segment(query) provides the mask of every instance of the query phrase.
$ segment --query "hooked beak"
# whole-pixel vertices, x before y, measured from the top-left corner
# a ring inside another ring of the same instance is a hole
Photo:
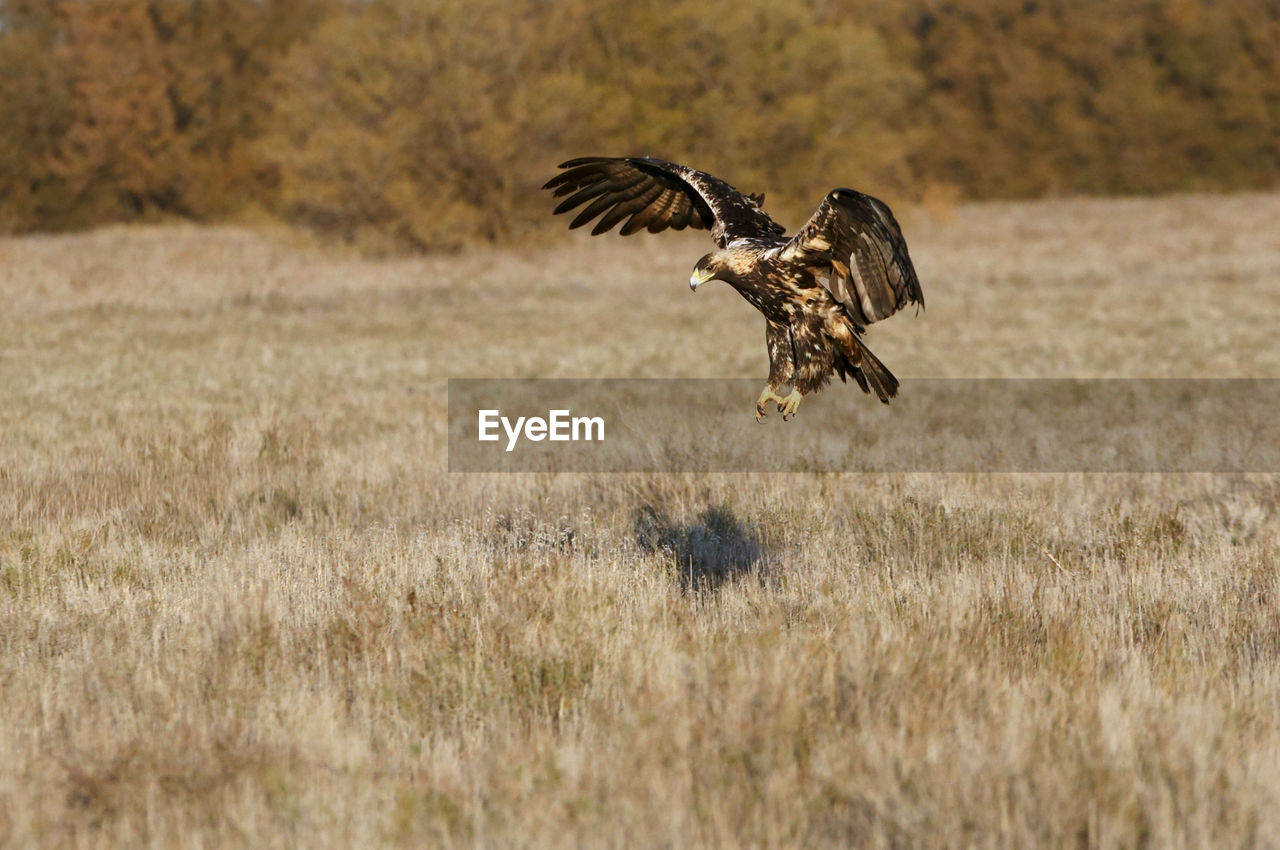
[[[713,274],[710,270],[701,270],[695,269],[692,274],[689,283],[691,290],[696,292],[699,286],[712,278]]]

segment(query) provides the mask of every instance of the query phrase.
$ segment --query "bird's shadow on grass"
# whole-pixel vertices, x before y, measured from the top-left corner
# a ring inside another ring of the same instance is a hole
[[[647,553],[665,553],[670,559],[683,592],[716,591],[727,581],[736,576],[757,572],[765,565],[765,552],[756,534],[723,505],[709,506],[688,522],[675,521],[664,511],[647,503],[636,511],[633,523],[636,544]]]

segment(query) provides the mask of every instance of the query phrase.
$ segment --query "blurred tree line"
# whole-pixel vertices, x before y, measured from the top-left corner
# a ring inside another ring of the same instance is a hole
[[[718,173],[745,190],[770,192],[770,209],[794,227],[831,185],[850,185],[895,199],[934,193],[973,198],[1274,187],[1280,170],[1280,0],[634,0],[621,4],[533,0],[0,0],[0,231],[64,229],[177,215],[201,221],[264,213],[378,250],[450,247],[475,238],[508,238],[547,227],[548,199],[537,190],[561,159],[587,154],[650,153]]]

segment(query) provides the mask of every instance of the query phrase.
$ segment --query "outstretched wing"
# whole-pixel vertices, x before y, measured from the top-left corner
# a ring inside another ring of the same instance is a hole
[[[577,228],[600,216],[592,231],[593,235],[606,232],[625,220],[620,232],[625,236],[643,229],[655,233],[667,229],[707,229],[722,248],[736,238],[781,235],[785,230],[760,209],[763,195],[744,195],[725,182],[705,173],[650,157],[628,157],[616,158],[589,157],[570,160],[558,166],[566,170],[547,182],[543,188],[553,191],[555,197],[567,197],[553,210],[558,215],[586,204],[569,225]]]
[[[813,216],[780,251],[780,257],[815,269],[834,298],[845,306],[855,319],[868,323],[884,319],[912,302],[924,307],[924,297],[901,230],[888,206],[880,200],[846,188],[831,191]]]

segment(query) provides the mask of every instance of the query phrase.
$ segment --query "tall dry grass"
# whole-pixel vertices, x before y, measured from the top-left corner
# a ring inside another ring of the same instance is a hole
[[[357,261],[243,231],[170,228],[3,240],[0,244],[0,846],[1188,846],[1277,845],[1280,832],[1280,489],[1274,476],[447,475],[443,383],[448,376],[764,376],[760,318],[725,288],[689,294],[683,282],[704,244],[695,238],[577,239],[532,255],[492,253],[385,262]],[[1280,311],[1280,195],[959,206],[948,219],[906,219],[930,308],[874,329],[873,349],[901,376],[1280,376],[1274,330]]]

